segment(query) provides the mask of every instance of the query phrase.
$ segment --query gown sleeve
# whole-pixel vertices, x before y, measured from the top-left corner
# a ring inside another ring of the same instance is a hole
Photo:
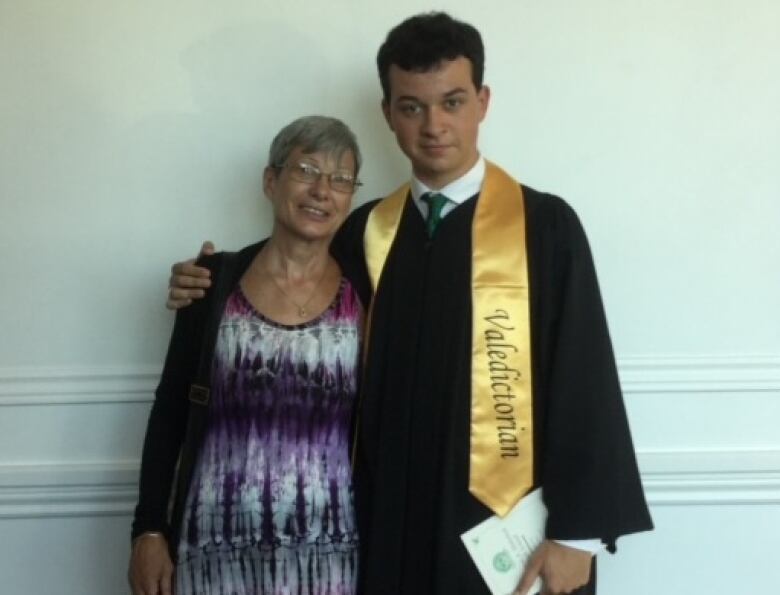
[[[330,249],[331,254],[341,267],[343,273],[351,282],[365,308],[370,302],[372,291],[370,280],[365,264],[365,257],[363,239],[366,222],[371,209],[380,201],[374,200],[358,208],[349,215],[336,234],[331,244]]]
[[[573,210],[561,201],[556,227],[557,240],[555,266],[557,292],[550,369],[542,483],[549,512],[546,535],[554,539],[585,539],[598,537],[614,552],[616,537],[624,534],[651,529],[652,524],[642,488],[596,274],[588,242],[579,220]]]

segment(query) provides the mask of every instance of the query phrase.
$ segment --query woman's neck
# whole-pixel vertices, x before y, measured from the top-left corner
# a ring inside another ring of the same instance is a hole
[[[261,256],[263,266],[274,276],[284,278],[293,283],[307,280],[313,277],[321,277],[329,262],[329,243],[319,241],[308,241],[292,237],[274,230],[263,250]]]

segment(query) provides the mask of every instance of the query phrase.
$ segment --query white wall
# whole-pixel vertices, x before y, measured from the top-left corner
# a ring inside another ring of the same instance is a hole
[[[123,593],[129,520],[142,432],[173,316],[162,308],[169,264],[195,252],[204,237],[233,249],[260,237],[268,228],[268,214],[259,191],[260,172],[268,142],[282,124],[304,113],[321,112],[342,117],[356,130],[366,155],[364,199],[388,192],[408,171],[381,119],[373,56],[388,28],[421,8],[419,2],[400,0],[389,6],[353,0],[266,2],[128,2],[7,0],[0,2],[0,400],[0,568],[3,594],[96,595]],[[478,3],[457,0],[443,7],[480,28],[487,45],[487,79],[494,96],[481,141],[482,151],[529,185],[561,194],[578,210],[587,227],[599,269],[644,479],[658,530],[622,540],[617,557],[603,556],[600,577],[603,595],[771,592],[775,589],[776,535],[780,530],[780,291],[778,225],[780,218],[780,4],[772,0],[688,0],[494,1]]]

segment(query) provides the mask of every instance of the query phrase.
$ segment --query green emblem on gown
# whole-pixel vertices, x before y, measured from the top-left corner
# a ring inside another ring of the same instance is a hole
[[[496,571],[503,573],[506,573],[514,567],[514,563],[512,558],[508,551],[504,550],[496,554],[493,559],[493,565]]]

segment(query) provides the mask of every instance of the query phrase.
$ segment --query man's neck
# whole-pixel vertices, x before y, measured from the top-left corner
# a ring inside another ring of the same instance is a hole
[[[416,175],[413,175],[411,182],[411,191],[414,199],[419,199],[422,194],[432,191],[436,191],[446,195],[450,200],[456,203],[463,202],[475,194],[479,192],[484,178],[485,168],[485,163],[483,158],[478,155],[477,159],[470,169],[446,184],[437,188],[432,187]]]
[[[427,171],[421,171],[413,165],[412,169],[414,177],[421,182],[428,188],[433,191],[438,191],[469,173],[481,158],[481,154],[477,153],[467,166],[458,171],[439,175],[435,172]]]

